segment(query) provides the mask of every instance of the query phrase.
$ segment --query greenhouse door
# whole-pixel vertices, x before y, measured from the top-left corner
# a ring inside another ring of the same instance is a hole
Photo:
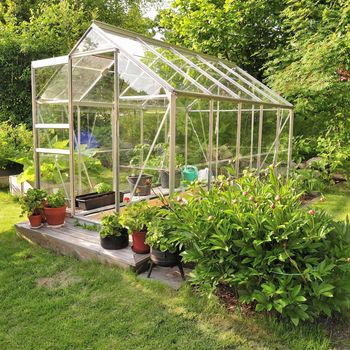
[[[73,175],[74,179],[73,183],[76,207],[71,208],[73,213],[77,210],[84,213],[115,208],[115,202],[118,206],[119,196],[115,195],[118,186],[116,173],[117,161],[117,150],[116,101],[116,84],[114,62],[118,55],[114,52],[105,52],[93,55],[87,55],[86,53],[74,54],[72,58],[71,71],[72,86],[71,93],[71,111],[73,130],[71,145],[73,156],[71,160],[74,170]],[[100,193],[109,193],[101,197]]]

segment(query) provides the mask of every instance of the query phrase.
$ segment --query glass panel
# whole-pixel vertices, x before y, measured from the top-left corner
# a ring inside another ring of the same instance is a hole
[[[101,79],[109,74],[109,70],[113,64],[113,60],[105,57],[95,56],[88,56],[84,57],[78,58],[73,58],[73,100],[80,100],[82,99],[93,90],[96,85]],[[91,99],[96,98],[92,91]],[[101,95],[97,94],[97,98]]]
[[[241,125],[240,150],[240,173],[245,169],[255,168],[257,159],[256,155],[258,152],[258,142],[259,120],[259,107],[260,106],[256,105],[242,104]]]
[[[261,153],[261,167],[263,168],[268,166],[268,165],[273,163],[274,153],[275,149],[276,127],[277,109],[264,109],[263,122],[263,128]]]
[[[281,110],[281,120],[280,127],[281,127],[279,144],[278,161],[280,163],[280,167],[283,168],[287,167],[288,152],[289,128],[289,110]]]
[[[200,181],[207,182],[208,178],[209,156],[208,150],[209,140],[209,100],[185,98],[177,98],[176,115],[177,120],[176,131],[176,163],[177,169],[182,171],[182,177],[184,183],[195,180],[197,177]]]
[[[37,129],[38,133],[39,148],[46,148],[55,149],[68,150],[69,148],[69,130],[67,129]]]
[[[68,75],[67,64],[59,65],[41,68],[35,70],[36,80],[36,85],[37,97],[42,100],[55,100],[53,101],[62,100],[67,100],[68,98],[67,92],[68,80]]]
[[[51,193],[56,192],[61,189],[67,198],[70,198],[69,193],[69,155],[44,154],[39,154],[40,162],[41,188]]]
[[[119,79],[120,91],[120,96],[152,95],[159,94],[164,94],[165,92],[161,85],[148,75],[144,71],[131,61],[122,54],[118,55],[118,63],[119,65],[118,70],[120,75]]]
[[[121,107],[120,116],[120,188],[127,193],[125,196],[137,201],[140,196],[153,195],[159,191],[165,194],[168,192],[168,186],[166,182],[167,172],[169,162],[168,145],[169,119],[169,110],[168,106],[160,106],[156,104],[149,104],[147,109],[140,109],[138,101],[130,101],[129,105],[125,108]],[[131,198],[131,192],[133,191],[135,182],[140,174],[149,175],[150,179],[147,184],[143,181],[135,188],[134,192],[135,197]],[[164,170],[164,173],[165,181],[160,181]],[[151,183],[152,191],[148,190]],[[159,188],[163,185],[162,189]]]
[[[37,104],[37,123],[56,124],[67,124],[68,122],[68,108],[66,104]]]
[[[273,100],[272,97],[259,87],[257,84],[250,81],[244,77],[242,77],[240,72],[239,72],[234,68],[224,67],[218,62],[211,61],[210,63],[214,65],[218,69],[219,69],[231,79],[235,81],[244,89],[250,92],[262,101],[270,103],[274,103],[277,102]],[[246,93],[242,91],[242,97],[251,100],[255,98]]]
[[[107,183],[112,190],[113,185],[112,162],[112,143],[111,120],[111,109],[106,108],[86,107],[76,107],[74,110],[75,145],[74,146],[76,183],[75,186],[77,194],[85,194],[91,192],[95,192],[95,186],[99,183]]]
[[[91,29],[89,33],[87,35],[78,46],[75,50],[75,52],[83,52],[96,50],[107,49],[112,47],[112,45],[105,39],[100,35],[93,29]]]
[[[134,39],[129,38],[113,33],[106,32],[106,34],[114,43],[115,41],[116,46],[128,51],[132,55],[141,62],[176,89],[181,90],[201,93],[203,91],[197,87],[181,73],[178,72],[173,68],[165,61],[161,59],[158,55],[151,50],[140,42]],[[159,53],[161,53],[163,49],[156,47],[153,48]]]
[[[224,101],[217,101],[214,106],[214,137],[213,158],[215,161],[215,171],[216,175],[228,175],[226,168],[234,166],[234,161],[236,157],[237,120],[238,110],[237,104]]]
[[[235,72],[242,76],[242,78],[243,78],[248,81],[259,89],[263,91],[268,96],[259,95],[263,101],[269,102],[273,102],[277,101],[278,103],[285,104],[285,103],[282,98],[277,95],[279,94],[274,93],[263,84],[258,82],[249,74],[243,70],[236,67],[231,64],[224,62],[224,66],[225,65]],[[241,84],[246,84],[243,80],[238,80],[243,83]],[[257,90],[251,90],[256,92],[257,94],[258,92]],[[223,67],[224,71],[227,71],[224,69]],[[235,76],[237,75],[232,75]],[[248,85],[243,85],[246,86]]]

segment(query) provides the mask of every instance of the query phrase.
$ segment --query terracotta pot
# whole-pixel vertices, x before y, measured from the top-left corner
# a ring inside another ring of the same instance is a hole
[[[40,214],[35,214],[28,216],[28,217],[30,224],[31,228],[39,228],[41,226],[42,222],[42,218]]]
[[[149,245],[145,244],[146,234],[146,232],[142,231],[140,232],[134,232],[132,235],[132,239],[133,243],[132,250],[136,253],[141,254],[145,254],[150,252],[150,248]]]
[[[65,221],[66,211],[66,205],[64,206],[59,208],[55,208],[45,207],[44,209],[46,220],[48,225],[55,226],[63,225]]]

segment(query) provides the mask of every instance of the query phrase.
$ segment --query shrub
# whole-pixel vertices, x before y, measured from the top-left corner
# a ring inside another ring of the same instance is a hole
[[[292,174],[294,181],[294,185],[297,190],[304,193],[308,195],[312,194],[312,192],[322,192],[325,190],[327,181],[324,177],[319,170],[309,169],[296,169]]]
[[[58,191],[55,193],[51,194],[47,196],[47,203],[48,207],[53,208],[60,208],[64,206],[65,204],[65,197],[62,191]]]
[[[15,127],[10,125],[8,122],[2,122],[0,125],[0,169],[6,168],[9,164],[11,160],[15,160],[16,158],[27,157],[29,152],[29,157],[31,157],[32,142],[32,133],[22,124]]]
[[[288,318],[296,325],[302,320],[312,320],[320,315],[330,315],[341,310],[344,305],[348,305],[350,289],[349,243],[348,238],[350,232],[348,223],[336,223],[323,212],[308,211],[302,207],[299,199],[300,195],[295,192],[292,181],[283,181],[270,170],[259,179],[255,175],[245,172],[242,177],[236,180],[221,179],[208,190],[194,183],[189,192],[182,197],[173,198],[170,203],[172,210],[168,216],[169,224],[177,227],[176,236],[177,241],[186,246],[182,254],[185,262],[196,262],[196,267],[193,272],[192,282],[200,286],[208,292],[213,292],[219,284],[225,284],[231,287],[241,302],[254,304],[257,311],[274,311]]]

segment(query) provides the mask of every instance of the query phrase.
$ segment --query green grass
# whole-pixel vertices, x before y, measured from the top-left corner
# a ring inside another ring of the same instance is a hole
[[[126,349],[166,349],[207,350],[224,349],[305,349],[325,350],[330,348],[330,339],[322,325],[304,325],[297,328],[289,324],[259,315],[246,316],[228,312],[215,301],[195,295],[188,286],[176,292],[158,282],[142,280],[130,272],[92,262],[82,262],[72,258],[59,256],[49,251],[30,244],[16,236],[13,226],[20,218],[18,206],[7,193],[0,192],[0,349],[8,350],[35,349]],[[332,332],[337,331],[333,325]]]
[[[337,220],[344,220],[348,214],[350,218],[350,189],[348,183],[340,183],[340,184],[333,186],[324,193],[325,200],[323,203],[319,200],[309,205],[312,207],[320,209],[324,209],[326,211]]]

